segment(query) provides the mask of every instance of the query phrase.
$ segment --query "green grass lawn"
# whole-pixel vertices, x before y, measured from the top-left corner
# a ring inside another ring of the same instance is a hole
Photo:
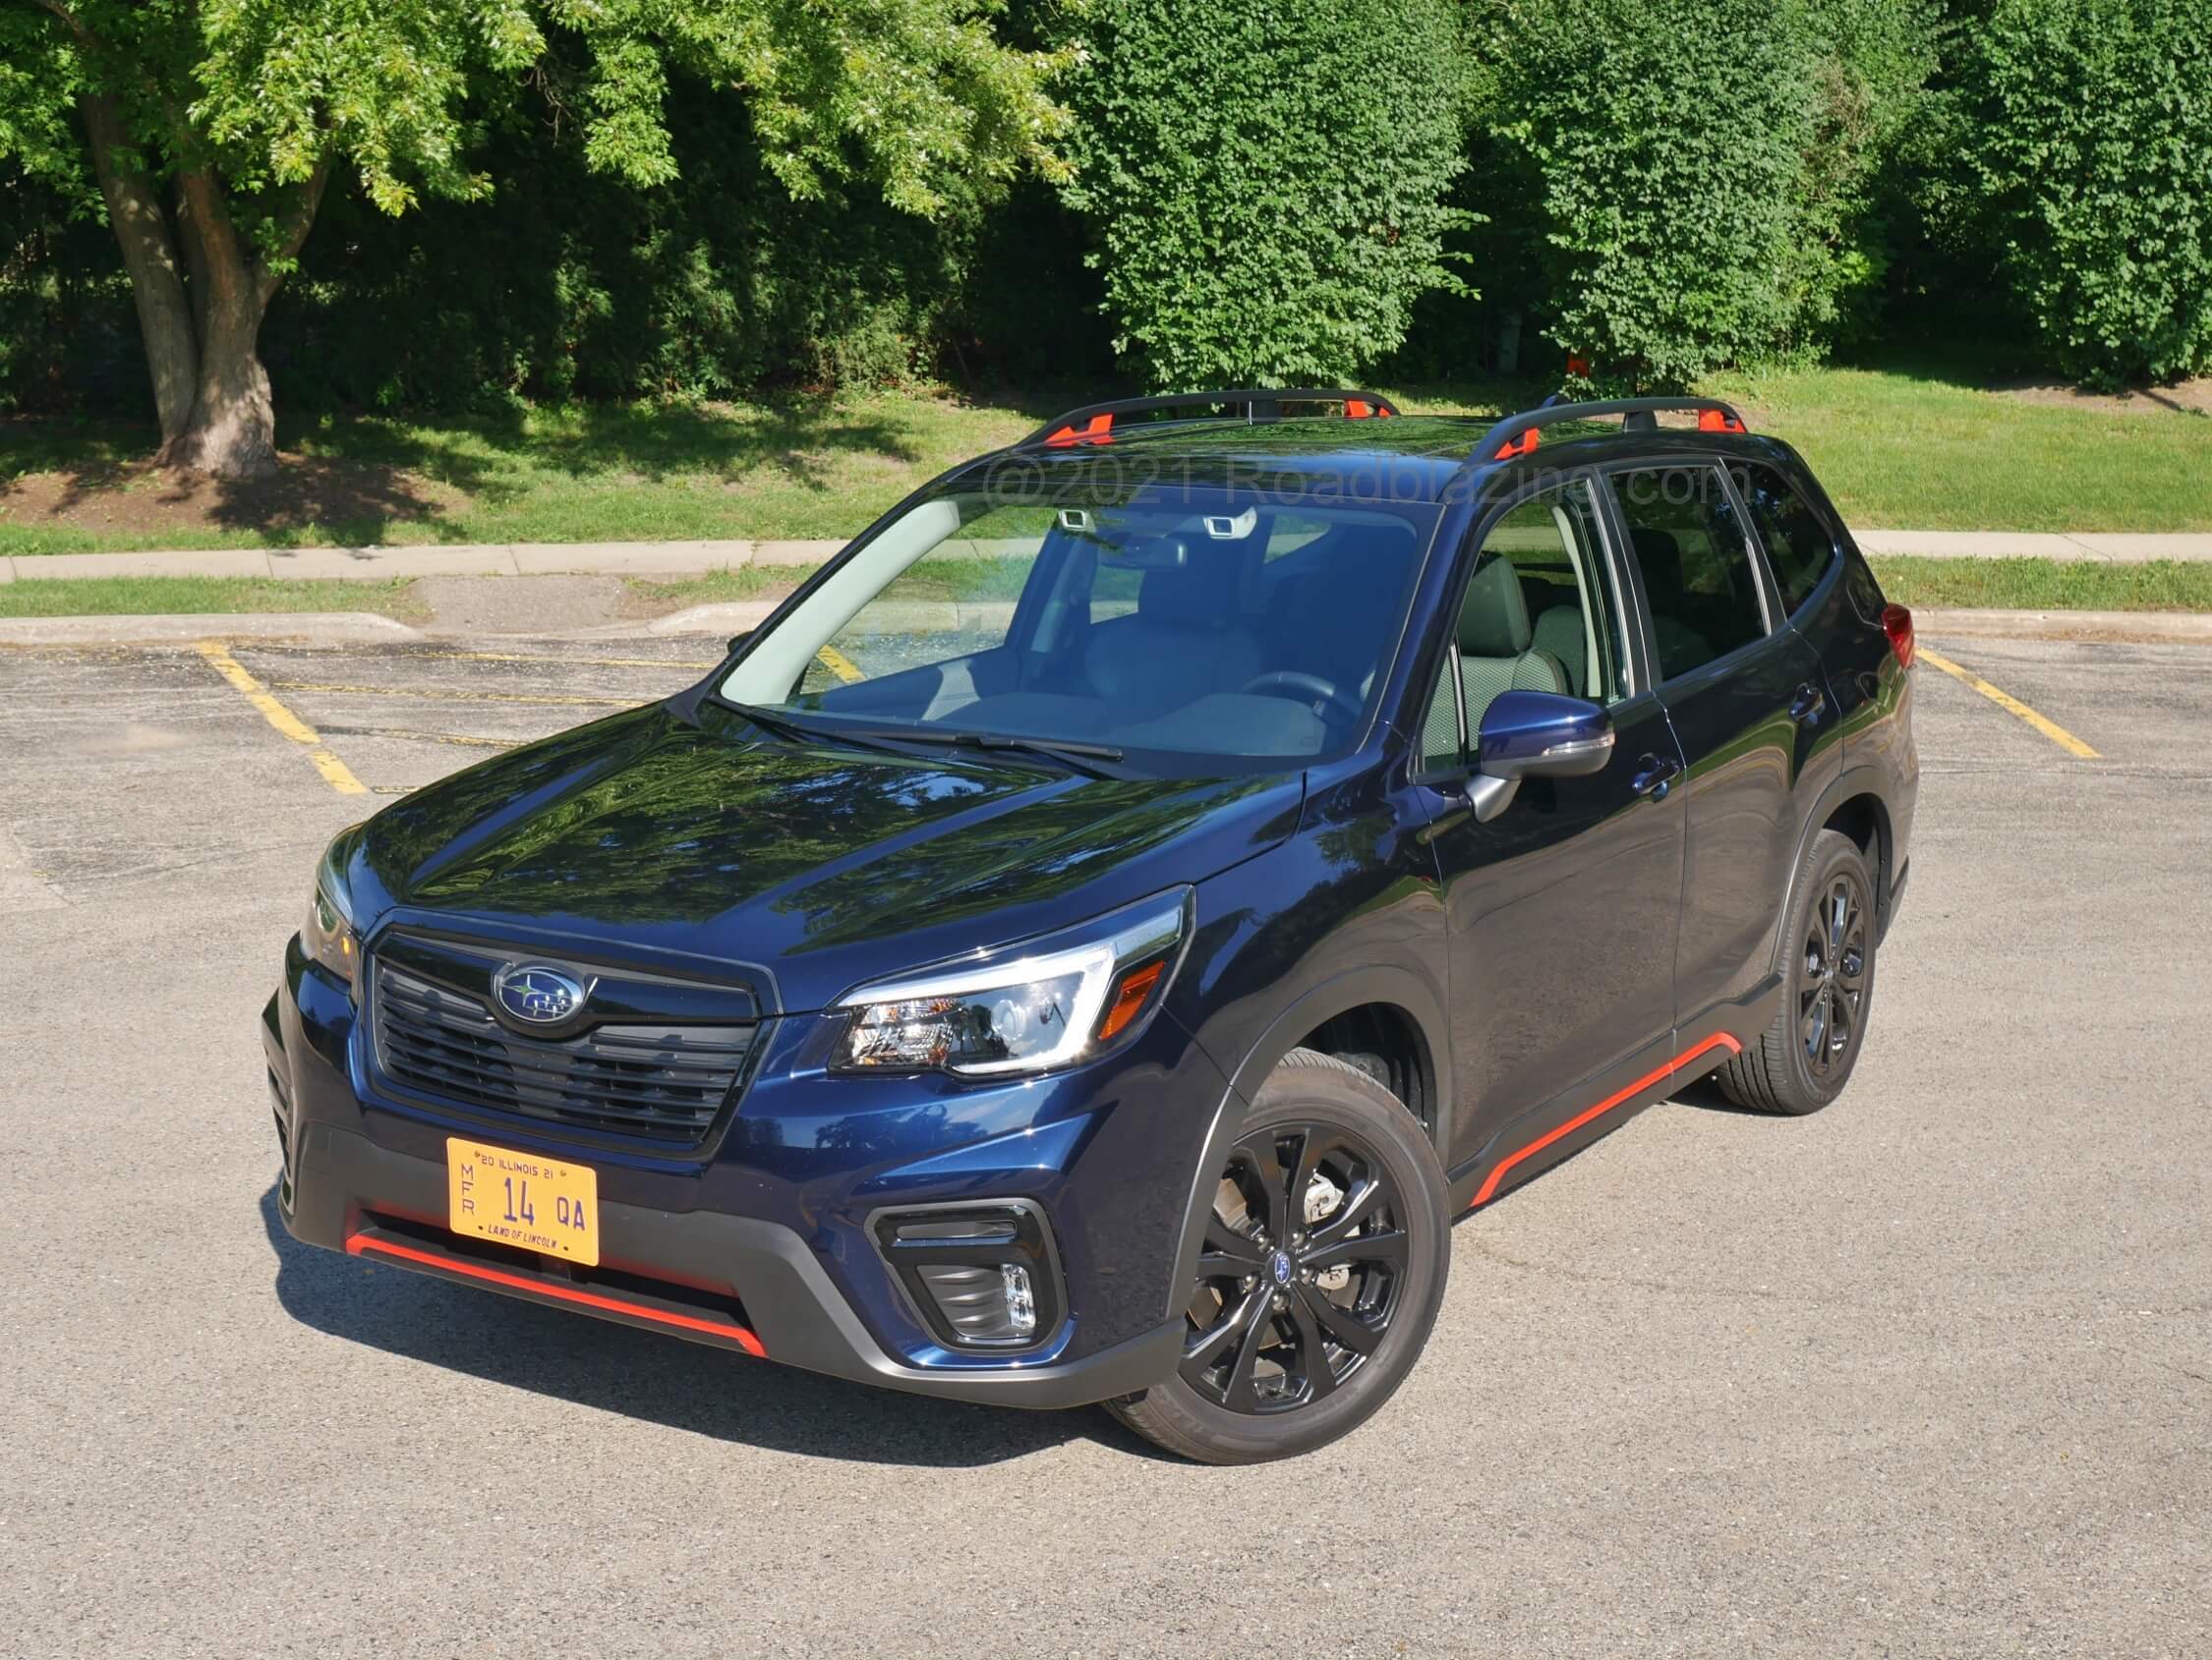
[[[407,622],[427,618],[429,609],[413,597],[411,580],[384,582],[253,578],[125,577],[77,580],[25,580],[0,585],[0,617],[372,611]]]
[[[303,459],[272,486],[203,485],[187,498],[164,477],[127,469],[152,447],[149,431],[115,426],[0,422],[0,554],[247,545],[840,538],[853,534],[916,484],[957,461],[1017,438],[1080,392],[975,403],[886,392],[708,406],[603,406],[518,411],[496,418],[417,423],[373,417],[313,417],[281,424],[280,445]],[[1916,368],[1828,368],[1715,380],[1707,389],[1742,402],[1756,427],[1797,444],[1856,527],[2116,532],[2212,530],[2212,416],[2168,408],[2137,414],[2037,403],[1977,387],[1972,374]],[[1543,386],[1477,380],[1387,389],[1409,410],[1481,413],[1541,400]]]
[[[2118,564],[2063,562],[2034,558],[1972,560],[1901,556],[1871,559],[1887,598],[1909,606],[2000,608],[2037,610],[2212,610],[2212,564],[2169,561]]]

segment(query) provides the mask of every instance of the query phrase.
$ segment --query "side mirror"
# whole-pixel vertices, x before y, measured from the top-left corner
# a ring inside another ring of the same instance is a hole
[[[1532,691],[1508,691],[1497,696],[1485,709],[1478,734],[1478,765],[1467,793],[1478,822],[1487,823],[1506,810],[1524,778],[1582,776],[1601,771],[1610,759],[1616,738],[1608,713],[1601,705],[1574,697]]]
[[[750,638],[752,630],[731,635],[727,642],[727,649],[728,653],[733,654],[740,650]]]

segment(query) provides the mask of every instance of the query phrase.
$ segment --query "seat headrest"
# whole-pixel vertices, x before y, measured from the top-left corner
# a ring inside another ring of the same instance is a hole
[[[1652,527],[1633,527],[1629,535],[1648,586],[1655,586],[1665,593],[1680,589],[1682,560],[1679,541],[1671,532]]]
[[[1479,658],[1518,658],[1530,649],[1533,633],[1517,572],[1509,560],[1489,554],[1471,579],[1459,616],[1457,635],[1462,656]]]
[[[1218,546],[1187,545],[1181,563],[1155,565],[1145,569],[1138,587],[1136,614],[1151,625],[1188,629],[1219,629],[1235,621],[1235,599],[1240,572],[1238,560],[1229,550]]]

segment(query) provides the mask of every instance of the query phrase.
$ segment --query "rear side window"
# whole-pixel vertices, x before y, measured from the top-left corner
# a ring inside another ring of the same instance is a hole
[[[1802,494],[1775,468],[1751,464],[1736,471],[1736,480],[1782,596],[1785,611],[1794,613],[1811,597],[1837,555],[1834,537]]]
[[[1719,472],[1709,467],[1639,469],[1609,476],[1650,603],[1660,679],[1672,679],[1766,636],[1769,629],[1745,533]]]

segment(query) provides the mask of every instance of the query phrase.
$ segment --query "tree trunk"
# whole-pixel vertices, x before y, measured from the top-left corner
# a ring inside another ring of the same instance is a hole
[[[200,377],[198,338],[171,236],[150,180],[142,171],[122,166],[123,128],[115,100],[111,96],[87,94],[80,100],[98,179],[131,281],[164,444],[174,441],[187,427]]]
[[[198,379],[190,412],[180,431],[166,439],[157,459],[163,465],[240,480],[272,476],[277,470],[273,410],[268,377],[258,356],[258,328],[276,283],[248,254],[231,223],[216,181],[205,169],[189,169],[180,174],[179,189],[196,288],[195,305],[202,330]]]
[[[258,355],[258,331],[264,308],[250,290],[241,300],[232,300],[217,282],[211,292],[206,335],[202,342],[198,390],[184,429],[165,443],[155,460],[164,465],[235,480],[265,478],[278,472],[270,382]]]

